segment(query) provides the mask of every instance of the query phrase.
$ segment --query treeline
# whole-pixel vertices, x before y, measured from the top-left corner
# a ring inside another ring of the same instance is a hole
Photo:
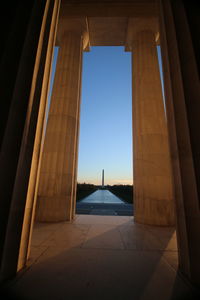
[[[131,204],[133,203],[133,185],[114,185],[112,186],[108,185],[104,187],[118,197],[127,202]],[[77,183],[77,187],[76,200],[79,201],[88,196],[94,192],[99,189],[101,189],[101,186],[92,184],[84,183]]]
[[[107,186],[107,189],[114,194],[123,200],[131,204],[133,203],[133,185],[115,185],[111,186]]]
[[[77,189],[76,196],[76,200],[79,201],[84,198],[86,197],[97,190],[99,187],[95,185],[91,184],[83,183],[77,183]]]

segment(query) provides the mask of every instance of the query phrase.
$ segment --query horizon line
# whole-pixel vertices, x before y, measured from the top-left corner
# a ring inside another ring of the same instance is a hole
[[[115,183],[111,184],[104,184],[104,186],[119,185],[133,185],[133,182],[132,184],[128,183]],[[98,184],[87,182],[78,182],[77,180],[77,184],[89,184],[97,186],[102,186],[102,184]]]

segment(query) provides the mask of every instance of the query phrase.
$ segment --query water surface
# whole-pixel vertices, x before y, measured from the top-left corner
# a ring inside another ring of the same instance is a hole
[[[121,204],[125,203],[123,201],[108,190],[98,190],[86,197],[82,200],[79,202],[86,203],[110,203],[108,204],[114,203]]]

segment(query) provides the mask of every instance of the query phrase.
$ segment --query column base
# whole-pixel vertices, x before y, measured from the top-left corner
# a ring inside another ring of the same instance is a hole
[[[39,196],[37,200],[37,204],[36,215],[35,220],[39,222],[54,222],[71,221],[73,217],[72,213],[69,211],[68,207],[71,206],[70,203],[70,197],[64,196],[66,197],[47,197]],[[68,205],[66,204],[69,203]]]
[[[147,199],[136,199],[134,202],[134,218],[135,222],[148,225],[159,226],[175,226],[175,210],[173,200],[155,199],[151,199],[145,198]]]

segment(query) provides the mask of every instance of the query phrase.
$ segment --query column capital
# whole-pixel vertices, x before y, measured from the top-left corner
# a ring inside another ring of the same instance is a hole
[[[141,32],[146,31],[150,31],[154,33],[155,35],[155,43],[159,44],[159,25],[158,18],[154,17],[148,18],[140,18],[136,17],[138,18],[129,18],[128,22],[126,39],[125,50],[126,51],[132,51],[132,50],[134,43],[137,39],[138,34]]]
[[[80,18],[67,18],[61,15],[59,19],[57,35],[57,42],[58,46],[61,44],[64,37],[66,33],[71,32],[75,34],[75,35],[79,35],[83,37],[83,50],[85,51],[89,51],[90,49],[90,41],[89,36],[88,23],[87,18],[84,17]]]

